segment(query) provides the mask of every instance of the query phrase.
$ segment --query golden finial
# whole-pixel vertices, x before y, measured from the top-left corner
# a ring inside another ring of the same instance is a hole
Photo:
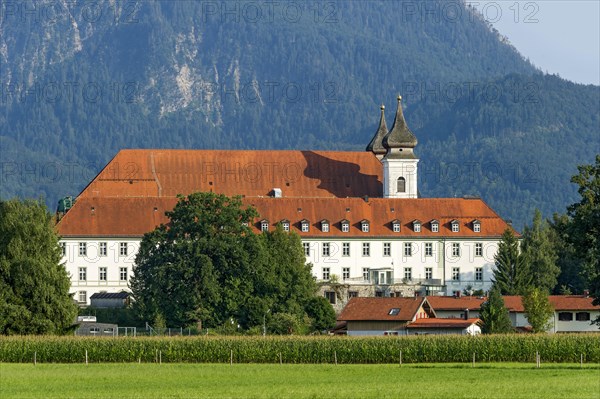
[[[399,94],[397,98],[398,102],[401,102],[402,98],[401,94],[400,96]]]
[[[382,103],[380,107],[381,111],[384,111],[385,107]]]

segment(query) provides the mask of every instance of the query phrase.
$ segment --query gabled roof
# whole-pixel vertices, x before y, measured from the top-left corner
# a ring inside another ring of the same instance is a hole
[[[90,299],[126,299],[128,298],[130,294],[126,292],[121,292],[117,293],[95,293],[91,295]]]
[[[428,304],[425,297],[405,298],[398,297],[390,298],[377,298],[357,297],[350,300],[345,307],[337,319],[340,321],[413,321],[417,316],[417,314],[423,305]],[[400,309],[396,315],[390,315],[391,309]]]
[[[447,329],[456,328],[464,329],[469,327],[480,322],[479,318],[460,319],[456,318],[455,319],[449,318],[421,318],[405,326],[408,328],[443,328]]]
[[[188,194],[201,191],[212,191],[230,196],[241,195],[248,197],[270,196],[275,188],[281,188],[283,197],[381,197],[383,192],[381,163],[372,152],[304,151],[208,150],[136,149],[120,151],[80,194],[78,199],[100,197],[174,197],[178,194]]]
[[[260,215],[259,219],[279,221],[286,219],[291,220],[292,230],[305,237],[334,236],[338,233],[342,236],[341,221],[348,220],[350,228],[348,233],[343,233],[344,237],[365,237],[360,224],[361,220],[369,220],[369,236],[418,237],[453,235],[451,237],[459,237],[499,238],[508,226],[483,200],[453,198],[443,199],[430,198],[398,199],[373,198],[366,202],[360,198],[242,198],[243,203],[254,206]],[[59,222],[57,228],[61,236],[141,236],[155,228],[159,224],[169,222],[163,212],[173,209],[178,199],[172,197],[164,198],[145,197],[137,198],[103,198],[81,197]],[[412,220],[416,217],[422,220],[439,219],[445,224],[440,224],[439,233],[432,233],[428,228],[422,228],[420,233],[415,233],[412,229],[412,224],[406,224],[401,233],[394,233],[390,228],[390,222],[395,219]],[[447,222],[457,216],[470,220],[475,217],[486,220],[486,233],[475,233],[470,229],[462,229],[460,233],[452,233]],[[303,219],[312,220],[328,219],[331,223],[329,233],[325,233],[317,228],[303,234],[296,223]],[[252,225],[258,233],[260,226]]]
[[[462,311],[466,309],[473,310],[479,310],[482,304],[487,299],[478,297],[468,296],[459,297],[447,296],[428,296],[427,298],[429,303],[434,310],[451,311]]]
[[[580,295],[550,295],[549,300],[555,311],[581,311],[585,310],[592,311],[600,311],[600,306],[594,306],[592,303],[594,298]],[[514,312],[524,312],[525,310],[523,305],[521,296],[503,296],[505,304],[509,311]]]

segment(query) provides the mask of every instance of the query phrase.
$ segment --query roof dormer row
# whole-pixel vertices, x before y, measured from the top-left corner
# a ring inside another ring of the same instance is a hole
[[[298,222],[300,232],[305,233],[310,232],[311,222],[307,219],[303,219]],[[322,233],[329,233],[331,229],[331,224],[329,220],[325,219],[318,222]],[[339,229],[342,233],[346,233],[350,232],[350,221],[346,219],[342,219],[339,223]],[[394,219],[389,224],[393,233],[401,233],[401,223],[399,219]],[[359,222],[360,230],[364,233],[370,233],[370,220],[363,219]],[[429,223],[430,232],[437,233],[440,231],[440,222],[436,219],[432,219]],[[454,219],[449,222],[450,226],[450,230],[454,233],[460,233],[460,220]],[[472,230],[476,233],[481,233],[481,220],[475,219],[469,223]],[[416,233],[420,233],[423,224],[420,220],[416,219],[412,221],[412,230]],[[290,231],[292,223],[287,218],[276,223],[282,225],[283,231]],[[268,219],[262,219],[259,223],[260,231],[269,231],[270,223]]]

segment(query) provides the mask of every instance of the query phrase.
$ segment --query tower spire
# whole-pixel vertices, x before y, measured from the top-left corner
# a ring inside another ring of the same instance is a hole
[[[386,149],[389,156],[391,152],[397,153],[393,151],[388,150],[401,149],[412,149],[404,152],[403,156],[410,156],[414,157],[411,150],[416,146],[418,142],[416,137],[408,127],[403,114],[402,105],[402,98],[399,94],[397,98],[398,103],[397,110],[392,128],[388,134],[383,139],[382,145]]]
[[[384,113],[385,107],[383,104],[380,106],[381,114],[380,119],[379,126],[374,136],[366,148],[366,151],[370,151],[374,153],[377,157],[379,159],[383,158],[387,151],[383,144],[383,139],[388,132]]]

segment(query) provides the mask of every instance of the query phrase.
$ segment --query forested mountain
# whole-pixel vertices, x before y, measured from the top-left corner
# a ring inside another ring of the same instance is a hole
[[[2,174],[0,197],[44,195],[51,207],[61,195],[75,195],[120,148],[345,149],[362,150],[376,130],[381,101],[393,110],[397,93],[404,95],[408,122],[419,138],[422,196],[459,196],[479,193],[504,217],[514,219],[517,228],[530,219],[534,206],[546,213],[560,211],[575,198],[575,190],[567,183],[577,164],[590,162],[600,146],[598,135],[600,91],[598,87],[576,85],[553,76],[543,76],[475,12],[461,2],[267,2],[127,1],[67,2],[48,0],[18,3],[0,14],[0,135]]]

